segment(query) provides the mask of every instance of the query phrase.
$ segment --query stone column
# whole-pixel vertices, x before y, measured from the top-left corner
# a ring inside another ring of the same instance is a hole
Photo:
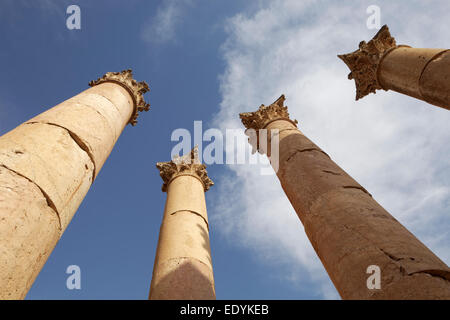
[[[164,182],[161,190],[167,193],[167,197],[162,225],[161,225],[158,245],[151,284],[149,299],[154,300],[198,300],[215,299],[215,293],[211,255],[210,250],[208,220],[204,193],[214,184],[207,175],[206,166],[200,163],[198,157],[198,150],[196,146],[190,153],[182,157],[175,157],[172,161],[157,163],[157,167]]]
[[[450,299],[450,269],[422,243],[374,200],[368,192],[330,159],[328,155],[297,129],[297,122],[290,120],[287,108],[284,104],[285,97],[281,97],[269,106],[262,105],[257,112],[243,113],[240,116],[245,127],[254,130],[258,133],[263,129],[270,131],[269,137],[273,134],[279,137],[279,159],[269,156],[274,168],[278,168],[277,175],[283,189],[301,221],[308,237],[339,293],[343,299]],[[381,271],[381,289],[368,289],[367,281],[370,276],[367,272],[368,266],[378,266]]]
[[[368,44],[363,40],[359,45],[359,49],[351,53],[337,56],[344,61],[351,71],[347,78],[355,80],[356,88],[356,100],[361,98],[379,89],[392,90],[405,94],[443,108],[450,110],[450,51],[446,49],[433,49],[415,48],[405,45],[396,45],[396,41],[390,34],[388,27],[384,25]]]
[[[148,85],[144,82],[137,83],[132,77],[131,69],[117,73],[108,73],[98,80],[88,83],[92,87],[22,124],[6,134],[0,137],[0,299],[23,299],[78,208],[127,123],[135,125],[139,111],[148,110],[150,106],[143,100],[143,95],[148,89]]]

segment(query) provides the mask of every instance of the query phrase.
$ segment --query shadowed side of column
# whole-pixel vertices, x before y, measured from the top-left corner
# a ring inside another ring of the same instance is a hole
[[[342,298],[347,299],[450,299],[450,269],[422,243],[374,200],[369,193],[334,162],[329,156],[297,129],[295,122],[289,120],[287,109],[283,104],[284,97],[268,107],[262,106],[257,112],[240,114],[247,128],[258,130],[279,130],[279,159],[270,159],[278,162],[277,174],[283,189],[303,224],[307,235],[324,266]],[[367,285],[367,268],[374,265],[381,269],[381,289],[369,289]]]

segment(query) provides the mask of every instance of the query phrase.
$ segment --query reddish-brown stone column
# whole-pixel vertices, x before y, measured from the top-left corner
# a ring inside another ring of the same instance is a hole
[[[201,164],[198,159],[198,150],[196,146],[190,154],[180,157],[175,157],[172,161],[158,163],[157,167],[164,182],[161,190],[167,193],[167,197],[162,225],[161,225],[158,245],[151,284],[149,299],[156,300],[196,300],[215,299],[215,291],[209,239],[209,227],[204,193],[214,184],[208,177],[205,165]]]
[[[240,114],[244,127],[258,131],[269,129],[268,137],[278,132],[279,142],[279,160],[270,155],[272,166],[278,168],[277,175],[282,187],[304,226],[306,233],[340,295],[344,299],[450,299],[450,269],[422,243],[374,200],[367,191],[331,160],[329,156],[297,129],[296,121],[290,120],[287,108],[284,104],[284,95],[268,107],[263,105],[255,112]],[[366,269],[373,264],[381,269],[381,289],[368,289],[367,282],[369,275]]]
[[[355,80],[356,88],[356,100],[361,98],[380,89],[396,91],[427,102],[434,105],[450,110],[450,51],[446,49],[411,48],[405,45],[397,45],[395,40],[390,34],[388,28],[385,24],[369,43],[362,41],[359,45],[359,49],[351,53],[337,56],[344,61],[351,71],[348,78]]]
[[[149,106],[143,99],[143,94],[149,89],[145,82],[137,83],[132,77],[131,69],[118,73],[108,73],[96,81],[91,81],[90,88],[20,125],[0,138],[0,299],[20,299],[24,298],[91,186],[127,123],[135,124],[139,111],[148,110]]]

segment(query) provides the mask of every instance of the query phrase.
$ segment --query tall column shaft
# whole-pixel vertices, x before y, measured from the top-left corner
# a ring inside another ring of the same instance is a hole
[[[351,70],[349,79],[355,79],[357,90],[357,100],[370,93],[374,93],[378,89],[391,90],[408,95],[446,109],[450,109],[450,50],[444,49],[412,48],[405,45],[396,45],[396,40],[390,35],[388,27],[384,26],[368,43],[363,41],[355,52],[339,56]]]
[[[374,200],[366,190],[330,159],[328,155],[306,137],[289,118],[287,107],[283,106],[284,96],[268,107],[262,106],[258,112],[240,114],[245,126],[250,129],[259,130],[264,128],[279,131],[279,158],[277,175],[283,189],[303,224],[307,235],[341,297],[345,299],[450,299],[450,269],[422,243]],[[381,290],[367,288],[367,267],[375,265],[381,269]],[[272,164],[277,159],[271,159]]]
[[[198,300],[215,299],[214,279],[210,249],[208,220],[204,193],[212,182],[207,178],[206,174],[199,175],[192,166],[198,166],[202,172],[204,165],[191,163],[181,168],[176,166],[177,158],[173,162],[159,163],[158,167],[165,182],[162,190],[167,191],[167,197],[162,225],[161,226],[150,291],[149,299],[156,300],[167,299],[171,300],[188,299]]]
[[[109,73],[99,80],[91,82],[92,87],[20,125],[0,138],[0,299],[23,299],[81,203],[127,123],[135,123],[138,110],[148,110],[148,105],[143,102],[142,94],[149,90],[146,83],[136,83],[132,78],[131,69],[120,73]]]

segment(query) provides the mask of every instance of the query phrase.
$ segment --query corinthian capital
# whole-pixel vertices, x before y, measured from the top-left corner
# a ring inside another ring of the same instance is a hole
[[[348,54],[338,55],[350,69],[351,71],[348,77],[349,80],[354,79],[356,86],[356,101],[370,93],[374,93],[379,89],[383,89],[378,81],[377,74],[378,67],[385,53],[393,48],[397,47],[395,39],[391,35],[388,28],[385,24],[367,44],[365,41],[360,42],[358,50]]]
[[[281,95],[276,101],[268,106],[261,105],[257,111],[253,112],[241,113],[240,118],[242,122],[247,129],[253,129],[257,131],[266,127],[268,123],[276,120],[283,119],[288,120],[296,124],[299,122],[290,120],[287,106],[284,106],[285,96]]]
[[[145,102],[143,95],[144,94],[149,91],[149,86],[145,81],[139,82],[133,79],[132,70],[128,69],[120,72],[109,72],[104,75],[96,80],[89,81],[89,86],[93,87],[94,86],[102,83],[109,82],[117,83],[128,91],[132,98],[134,103],[134,110],[129,122],[133,126],[137,124],[137,119],[139,112],[148,111],[150,106],[149,104]]]
[[[155,165],[160,172],[160,175],[163,181],[162,191],[166,192],[169,184],[176,176],[181,175],[192,175],[198,178],[203,184],[205,192],[214,184],[212,180],[208,177],[205,165],[200,163],[198,156],[198,148],[199,147],[195,146],[190,153],[183,156],[175,156],[172,161],[166,162],[159,162]]]

